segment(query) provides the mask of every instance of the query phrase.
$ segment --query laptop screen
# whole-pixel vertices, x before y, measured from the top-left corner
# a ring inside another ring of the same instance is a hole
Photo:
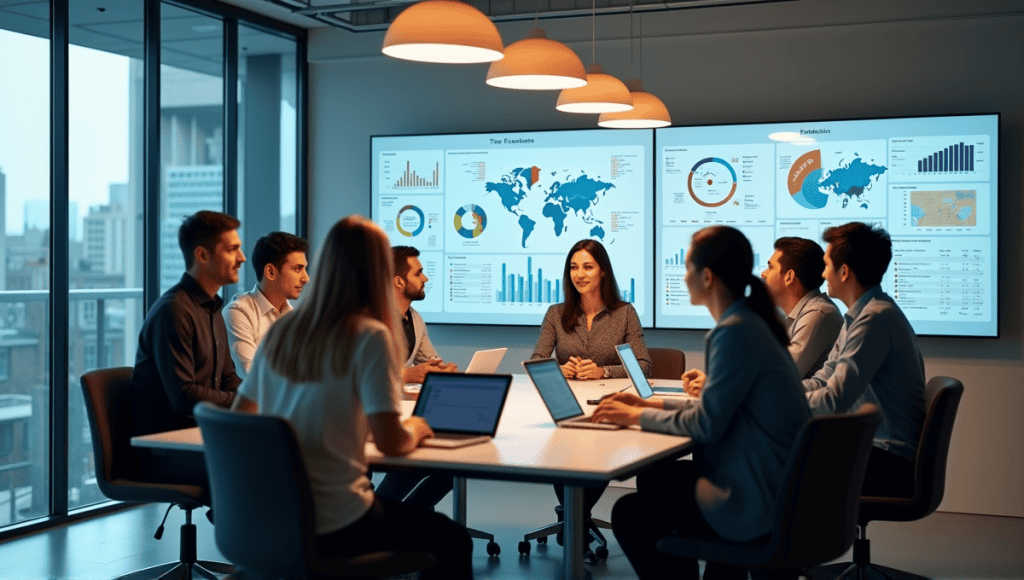
[[[434,431],[477,434],[494,436],[512,379],[511,375],[447,373],[427,373],[413,414],[424,418]]]
[[[524,366],[541,396],[545,404],[556,423],[563,420],[583,415],[583,411],[555,359],[539,359],[523,362]]]
[[[653,395],[653,390],[646,378],[638,361],[629,344],[620,344],[615,347],[630,379],[642,398],[647,399]]]

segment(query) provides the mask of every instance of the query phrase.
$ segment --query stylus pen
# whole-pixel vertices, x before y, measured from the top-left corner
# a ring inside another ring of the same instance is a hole
[[[602,399],[589,399],[585,402],[589,405],[599,405]],[[633,386],[630,384],[615,393],[610,394],[612,395],[623,392],[627,390]]]

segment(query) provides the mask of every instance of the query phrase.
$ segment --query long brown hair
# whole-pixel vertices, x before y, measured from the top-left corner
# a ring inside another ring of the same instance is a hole
[[[700,271],[706,268],[710,269],[734,299],[744,298],[746,287],[750,287],[748,303],[752,310],[762,318],[778,341],[785,347],[790,341],[787,331],[780,321],[775,307],[761,279],[753,274],[753,251],[748,239],[737,229],[727,226],[710,226],[695,232],[691,240],[690,259],[695,270]]]
[[[398,353],[404,351],[404,340],[398,326],[394,305],[394,293],[391,288],[393,267],[389,242],[378,226],[359,216],[349,216],[339,221],[331,228],[320,249],[313,276],[302,300],[294,310],[271,327],[265,339],[264,350],[269,365],[277,373],[293,382],[309,382],[322,380],[326,368],[339,376],[347,372],[352,353],[353,339],[361,321],[367,318],[379,321],[387,327],[391,335],[389,371],[397,379],[400,366]]]
[[[612,311],[625,304],[621,297],[609,257],[603,245],[598,241],[591,239],[582,239],[575,243],[569,251],[565,261],[563,276],[564,305],[561,322],[564,330],[570,333],[577,326],[581,312],[581,295],[572,282],[571,273],[571,264],[572,258],[578,251],[586,251],[592,256],[604,274],[601,280],[600,293],[606,309]]]

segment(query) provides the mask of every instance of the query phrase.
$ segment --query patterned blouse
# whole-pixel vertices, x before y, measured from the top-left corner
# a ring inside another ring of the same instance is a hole
[[[564,304],[560,303],[549,307],[542,324],[540,336],[531,359],[551,357],[553,349],[559,365],[565,364],[572,355],[592,360],[597,365],[608,369],[608,377],[623,378],[627,376],[615,349],[618,344],[629,343],[645,375],[651,377],[652,362],[644,341],[644,333],[634,307],[627,302],[612,312],[604,308],[593,318],[591,330],[587,329],[586,316],[581,313],[576,328],[568,333],[563,329],[561,320]]]

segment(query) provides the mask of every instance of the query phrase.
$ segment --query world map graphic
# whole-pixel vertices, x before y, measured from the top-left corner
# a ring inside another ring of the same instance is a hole
[[[573,222],[579,219],[580,229],[585,231],[587,236],[605,240],[606,232],[603,221],[594,216],[594,208],[614,185],[591,177],[584,171],[552,171],[548,176],[554,180],[548,185],[541,184],[541,168],[534,166],[517,168],[501,176],[499,181],[486,182],[485,195],[493,193],[498,195],[505,210],[516,217],[521,233],[521,246],[526,249],[528,240],[545,217],[556,236],[575,230],[578,226]],[[539,216],[530,207],[536,208],[539,201]]]

